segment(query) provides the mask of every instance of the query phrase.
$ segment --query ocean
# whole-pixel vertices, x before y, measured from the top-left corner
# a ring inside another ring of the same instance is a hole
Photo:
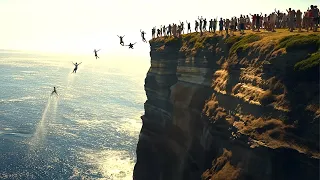
[[[61,179],[102,179],[123,180],[132,179],[132,174],[136,158],[135,150],[142,124],[140,117],[144,113],[143,105],[146,100],[144,88],[144,80],[150,64],[148,59],[108,59],[99,54],[100,59],[95,59],[93,55],[89,56],[77,56],[51,55],[1,50],[0,55],[0,164],[0,179],[42,179],[46,180]],[[71,61],[81,63],[76,74],[71,73],[74,67]],[[54,86],[57,87],[58,96],[50,95]]]

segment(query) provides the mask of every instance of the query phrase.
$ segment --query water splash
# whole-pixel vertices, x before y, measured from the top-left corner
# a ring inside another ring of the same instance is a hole
[[[38,122],[35,133],[34,134],[30,141],[29,146],[30,144],[30,150],[34,150],[34,148],[41,146],[41,145],[45,139],[45,137],[47,133],[47,129],[48,121],[51,119],[55,119],[57,110],[58,102],[58,97],[56,96],[50,96],[47,101],[47,103],[45,107],[40,121]]]

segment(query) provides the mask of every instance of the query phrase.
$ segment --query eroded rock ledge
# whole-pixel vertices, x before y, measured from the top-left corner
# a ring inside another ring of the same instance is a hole
[[[184,34],[182,38],[158,38],[150,41],[151,66],[145,80],[145,89],[147,97],[145,104],[145,113],[142,117],[143,124],[137,147],[137,161],[134,171],[134,180],[192,180],[196,179],[233,180],[237,179],[250,180],[302,179],[319,180],[319,118],[320,114],[319,103],[319,59],[320,35],[309,33],[291,35],[285,32],[249,34],[242,36],[223,37],[207,33],[200,37],[198,33]]]

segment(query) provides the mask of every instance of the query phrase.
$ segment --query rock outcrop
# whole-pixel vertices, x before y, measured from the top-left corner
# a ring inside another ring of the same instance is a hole
[[[291,35],[284,31],[275,33],[248,34],[244,36],[223,37],[207,33],[202,36],[196,33],[184,35],[180,38],[158,38],[150,41],[151,66],[145,80],[145,89],[147,97],[145,104],[145,114],[141,117],[143,122],[137,147],[137,162],[134,169],[134,180],[193,180],[197,179],[228,180],[285,180],[303,179],[314,180],[319,180],[319,119],[320,115],[319,102],[319,56],[320,34],[297,34]]]

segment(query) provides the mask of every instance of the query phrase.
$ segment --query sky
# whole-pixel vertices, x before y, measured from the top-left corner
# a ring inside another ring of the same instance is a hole
[[[82,54],[93,54],[93,49],[101,49],[100,54],[107,54],[111,56],[119,56],[123,55],[132,56],[149,56],[149,44],[141,42],[140,29],[147,31],[146,38],[150,40],[152,27],[173,23],[177,23],[181,20],[187,20],[193,22],[198,16],[202,16],[208,19],[219,17],[230,17],[235,15],[252,13],[268,13],[272,11],[276,8],[283,11],[290,7],[294,9],[300,9],[304,11],[311,5],[319,4],[319,0],[264,0],[260,1],[252,0],[228,0],[224,1],[206,0],[164,0],[158,1],[146,0],[51,0],[0,0],[0,49],[24,50],[59,53]],[[125,44],[137,42],[134,50],[129,50],[128,47],[123,47],[119,45],[119,39],[116,35],[125,35],[124,40]]]

